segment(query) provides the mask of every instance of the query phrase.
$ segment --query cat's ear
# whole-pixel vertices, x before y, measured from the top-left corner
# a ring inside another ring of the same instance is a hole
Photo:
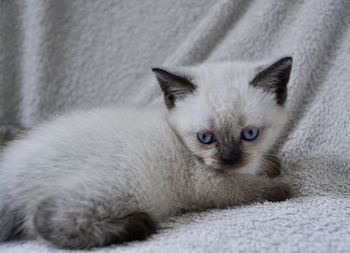
[[[293,61],[292,57],[284,57],[271,65],[260,70],[256,76],[250,82],[251,85],[258,88],[262,88],[267,91],[275,94],[277,104],[282,105],[285,103],[287,96],[287,84],[289,80],[292,67],[292,63]]]
[[[197,87],[191,82],[190,77],[182,73],[167,70],[159,68],[151,68],[156,77],[163,92],[164,96],[165,103],[168,109],[170,109],[174,107],[177,100],[181,99],[190,94],[194,92]]]

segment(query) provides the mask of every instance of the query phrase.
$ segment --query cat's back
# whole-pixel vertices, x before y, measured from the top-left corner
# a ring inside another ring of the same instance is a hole
[[[66,139],[67,141],[76,143],[81,141],[88,142],[92,145],[97,143],[105,139],[112,140],[117,137],[121,142],[124,137],[136,137],[134,132],[146,132],[153,133],[152,128],[154,130],[167,128],[167,124],[165,118],[165,114],[163,109],[154,107],[131,107],[121,106],[119,107],[111,107],[99,108],[83,111],[71,112],[55,118],[39,126],[31,132],[29,134],[30,137],[43,141],[47,140],[53,142],[57,141],[62,142],[62,139]]]
[[[50,171],[54,172],[55,168],[60,171],[66,170],[73,174],[78,170],[91,170],[95,168],[110,166],[117,166],[123,161],[136,160],[142,156],[151,156],[155,152],[162,149],[162,145],[170,145],[167,141],[171,132],[165,120],[165,114],[163,108],[149,107],[142,108],[132,107],[109,107],[69,113],[50,120],[38,126],[19,139],[12,142],[2,153],[0,170],[7,170],[11,167],[12,173],[27,171],[31,171],[33,167],[37,167],[40,163],[40,170]]]

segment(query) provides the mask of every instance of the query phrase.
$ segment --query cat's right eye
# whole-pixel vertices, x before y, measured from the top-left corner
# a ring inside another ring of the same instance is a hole
[[[215,137],[214,133],[213,133],[209,131],[199,131],[197,134],[197,138],[199,141],[200,142],[204,144],[211,144],[215,142],[216,141],[216,137]]]

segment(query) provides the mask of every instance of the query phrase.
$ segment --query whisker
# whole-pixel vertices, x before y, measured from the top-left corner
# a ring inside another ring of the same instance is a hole
[[[274,175],[278,175],[280,171],[279,170],[279,162],[280,160],[278,155],[272,153],[266,152],[257,152],[253,153],[247,153],[247,157],[252,158],[260,158],[260,165],[257,169],[257,173],[261,175],[269,177],[269,176]]]

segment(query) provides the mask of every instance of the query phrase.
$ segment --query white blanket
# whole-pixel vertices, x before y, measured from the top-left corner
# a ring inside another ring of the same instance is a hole
[[[268,203],[189,214],[179,217],[170,218],[162,223],[159,232],[147,241],[113,246],[96,250],[96,252],[344,252],[350,252],[350,27],[350,0],[267,1],[229,0],[211,1],[183,0],[179,1],[163,0],[130,0],[126,1],[104,0],[97,1],[41,0],[0,1],[0,129],[10,129],[14,127],[30,127],[50,114],[77,107],[82,108],[111,103],[157,103],[161,101],[160,91],[148,68],[161,64],[176,65],[228,59],[269,60],[284,55],[293,55],[294,61],[287,105],[290,111],[290,121],[279,145],[285,166],[285,174],[290,179],[296,194],[294,198],[282,203]],[[0,252],[9,253],[65,252],[38,242],[12,242],[0,245]]]

